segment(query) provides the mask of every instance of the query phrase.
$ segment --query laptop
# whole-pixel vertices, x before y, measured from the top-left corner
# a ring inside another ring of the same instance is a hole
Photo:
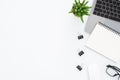
[[[91,11],[90,15],[91,14],[89,18],[88,19],[87,23],[86,24],[85,30],[87,33],[91,33],[93,30],[96,24],[96,23],[100,22],[108,26],[110,26],[108,27],[115,31],[119,33],[120,33],[120,0],[94,0],[93,3]]]

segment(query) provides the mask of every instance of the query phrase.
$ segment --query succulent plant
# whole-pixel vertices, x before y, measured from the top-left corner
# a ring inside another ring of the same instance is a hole
[[[75,0],[75,4],[74,2],[71,10],[69,13],[72,13],[76,16],[80,18],[82,22],[84,22],[83,17],[85,15],[89,16],[90,14],[89,13],[89,9],[92,7],[88,6],[87,7],[88,1],[84,0],[81,2],[79,1],[81,0],[76,1],[78,0]]]

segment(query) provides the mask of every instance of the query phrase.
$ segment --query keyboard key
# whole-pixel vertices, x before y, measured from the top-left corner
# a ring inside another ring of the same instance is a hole
[[[111,16],[109,16],[109,19],[116,20],[116,21],[120,21],[120,18],[116,18]]]
[[[109,3],[112,3],[112,0],[109,0]]]
[[[114,14],[114,17],[117,17],[117,14]]]
[[[116,11],[118,10],[114,10],[114,13],[118,12]]]
[[[118,8],[116,7],[118,6],[114,6],[114,9]]]
[[[120,7],[117,7],[118,10],[120,10]]]
[[[113,1],[114,6],[116,3],[116,1]]]
[[[108,0],[105,1],[108,2]]]
[[[113,10],[111,7],[110,11],[112,12]]]
[[[113,6],[113,4],[110,4],[111,9]]]
[[[120,10],[117,10],[117,13],[120,14]]]
[[[106,18],[108,18],[108,15],[103,16]]]
[[[113,16],[113,13],[110,13],[110,16]]]
[[[101,14],[102,18],[104,15],[105,14]]]
[[[102,6],[103,9],[105,9],[105,6]]]
[[[117,16],[120,18],[120,15]]]
[[[101,12],[103,10],[96,8],[95,9],[96,11]]]
[[[109,7],[106,7],[106,10],[109,10]]]
[[[108,16],[110,12],[108,10],[107,12]]]
[[[99,0],[96,2],[99,4],[103,3]]]
[[[105,2],[101,3],[104,5],[105,5]]]
[[[104,15],[106,12],[106,10],[103,10]]]
[[[111,4],[107,3],[106,6],[109,6]]]
[[[96,11],[94,11],[93,14],[96,14]]]
[[[101,5],[97,4],[96,5],[97,8],[101,8]]]
[[[100,14],[101,13],[97,13],[98,17]]]

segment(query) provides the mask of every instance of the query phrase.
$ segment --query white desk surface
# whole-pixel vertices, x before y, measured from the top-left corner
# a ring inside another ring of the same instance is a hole
[[[84,45],[89,36],[88,34],[84,32],[85,24],[81,23],[80,19],[79,19],[68,13],[70,11],[72,4],[75,0],[1,0],[0,3],[0,80],[89,80],[87,68],[88,65],[96,63],[97,64],[101,64],[105,65],[114,63],[110,61],[90,50],[84,47]],[[84,35],[84,39],[83,40],[79,40],[77,39],[78,33],[82,33]],[[84,66],[82,71],[81,72],[76,69],[76,66],[83,64]],[[85,53],[82,57],[78,56],[78,50],[84,50]],[[91,5],[93,0],[89,0],[89,5]],[[86,21],[88,17],[84,17],[86,23]]]

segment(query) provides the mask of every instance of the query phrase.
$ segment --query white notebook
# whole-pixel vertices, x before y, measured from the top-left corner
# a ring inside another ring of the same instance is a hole
[[[90,48],[91,49],[92,49],[101,54],[114,61],[118,61],[120,58],[120,35],[114,31],[110,29],[106,26],[102,25],[104,24],[98,23],[97,23],[91,35],[86,44],[86,46]]]

